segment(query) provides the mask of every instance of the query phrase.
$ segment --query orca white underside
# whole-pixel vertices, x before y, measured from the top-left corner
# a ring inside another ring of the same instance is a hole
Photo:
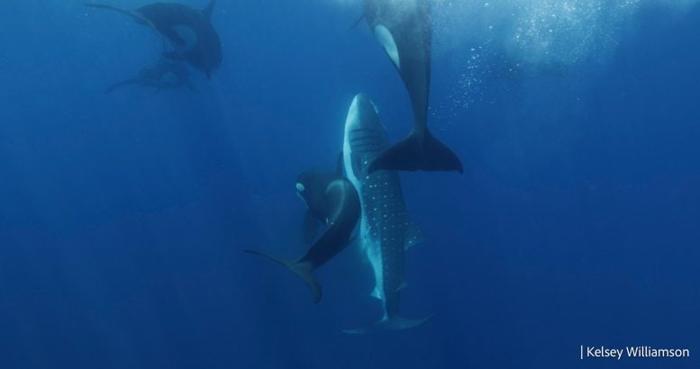
[[[398,48],[393,36],[388,28],[381,24],[374,27],[375,37],[379,42],[396,67],[400,69],[401,63]]]

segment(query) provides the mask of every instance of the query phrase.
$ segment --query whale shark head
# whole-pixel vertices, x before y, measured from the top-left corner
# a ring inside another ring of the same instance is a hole
[[[352,130],[360,129],[372,129],[383,128],[379,118],[378,111],[376,106],[367,95],[360,93],[355,96],[348,111],[345,127],[346,129],[346,134]]]

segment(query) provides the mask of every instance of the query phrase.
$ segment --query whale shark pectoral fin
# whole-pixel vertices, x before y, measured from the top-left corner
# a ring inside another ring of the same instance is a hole
[[[314,303],[319,303],[322,295],[321,287],[317,280],[314,277],[312,273],[314,267],[308,262],[295,262],[276,257],[261,251],[251,250],[244,250],[245,253],[261,256],[269,260],[284,266],[305,281],[311,290]]]
[[[395,331],[415,328],[423,325],[432,318],[432,314],[422,319],[409,319],[396,316],[384,319],[369,326],[355,329],[346,329],[342,330],[343,333],[353,335],[360,335],[370,333],[371,331],[382,330]]]
[[[372,161],[367,169],[369,173],[379,170],[426,171],[454,171],[463,172],[463,167],[458,157],[446,146],[435,138],[426,130],[423,135],[419,135],[414,131],[406,138],[383,152]]]
[[[384,49],[387,54],[390,58],[397,69],[400,69],[401,63],[399,52],[397,45],[393,36],[389,29],[383,25],[379,24],[380,25],[375,26],[374,31],[375,38],[377,39]]]

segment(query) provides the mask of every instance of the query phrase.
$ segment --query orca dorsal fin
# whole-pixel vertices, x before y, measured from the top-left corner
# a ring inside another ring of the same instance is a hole
[[[216,2],[216,0],[210,0],[210,1],[206,7],[202,10],[203,15],[207,18],[210,19],[212,15]]]

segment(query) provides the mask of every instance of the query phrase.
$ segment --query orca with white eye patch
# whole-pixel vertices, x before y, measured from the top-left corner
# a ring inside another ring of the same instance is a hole
[[[413,129],[405,139],[388,148],[374,158],[368,167],[370,173],[378,170],[429,171],[463,171],[462,165],[458,157],[445,145],[432,135],[427,126],[431,71],[431,46],[432,30],[429,0],[365,0],[364,16],[375,38],[382,47],[402,79],[409,95],[414,115]]]

